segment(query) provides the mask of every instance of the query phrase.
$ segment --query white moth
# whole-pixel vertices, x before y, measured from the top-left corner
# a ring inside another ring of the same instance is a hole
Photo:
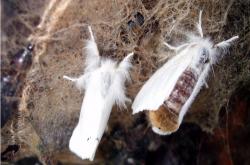
[[[129,54],[118,64],[114,61],[110,59],[103,59],[99,56],[99,52],[90,26],[89,28],[90,36],[92,37],[88,41],[86,47],[86,66],[84,74],[77,78],[71,78],[67,76],[63,76],[66,79],[74,82],[79,89],[85,89],[85,95],[82,103],[79,121],[77,125],[74,130],[69,142],[69,147],[71,151],[83,159],[93,160],[99,143],[101,139],[107,124],[112,108],[115,103],[119,106],[126,107],[125,102],[130,100],[126,97],[124,84],[126,80],[130,78],[129,74],[129,70],[131,67],[130,61],[134,53]]]
[[[132,105],[133,113],[134,114],[144,110],[149,110],[149,118],[154,132],[161,135],[166,135],[171,133],[177,131],[182,121],[184,116],[198,93],[201,89],[203,85],[207,86],[206,79],[213,64],[217,62],[219,58],[223,56],[228,48],[234,40],[238,39],[238,35],[214,45],[208,38],[203,38],[203,34],[201,26],[201,20],[202,10],[199,15],[199,21],[197,25],[198,31],[200,36],[192,36],[188,42],[177,47],[172,46],[167,43],[164,43],[168,48],[177,52],[177,54],[154,73],[150,79],[146,82],[137,95]]]

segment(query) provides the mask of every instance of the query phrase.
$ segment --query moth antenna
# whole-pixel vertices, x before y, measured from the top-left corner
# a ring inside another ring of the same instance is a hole
[[[200,10],[198,23],[197,24],[197,28],[199,33],[202,38],[203,38],[203,33],[202,26],[202,22],[201,17],[202,19],[202,14],[203,10]]]
[[[90,35],[90,39],[95,42],[94,36],[93,33],[91,26],[88,26],[88,28]]]
[[[185,47],[189,45],[189,43],[186,43],[176,47],[169,44],[165,42],[164,43],[165,47],[166,46],[171,50],[173,50],[177,52]]]
[[[239,36],[235,36],[227,40],[223,41],[219,43],[214,46],[216,48],[222,48],[223,50],[228,48],[232,42],[233,42],[239,38]]]
[[[218,56],[218,50],[222,56],[223,55],[226,53],[227,53],[228,49],[232,42],[239,38],[238,36],[235,36],[227,40],[220,42],[212,47],[212,51],[214,52],[214,56],[212,56],[211,63],[213,64],[218,63],[216,62],[220,59],[216,56]]]
[[[95,69],[99,66],[100,62],[100,57],[98,48],[96,43],[94,37],[91,27],[92,26],[88,26],[88,28],[90,35],[90,40],[88,40],[85,48],[86,50],[86,57],[85,66],[86,66],[85,70],[86,72],[91,71],[94,69]]]

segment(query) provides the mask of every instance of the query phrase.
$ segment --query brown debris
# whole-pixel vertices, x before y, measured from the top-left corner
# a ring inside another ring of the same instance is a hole
[[[126,1],[122,0],[111,1],[107,0],[65,1],[56,0],[54,6],[47,8],[51,1],[38,1],[28,0],[9,4],[13,1],[2,2],[6,5],[4,18],[8,18],[3,25],[1,61],[2,68],[7,68],[13,54],[30,41],[35,42],[35,57],[31,69],[27,74],[27,78],[17,79],[21,83],[25,83],[25,89],[17,95],[21,96],[18,114],[13,116],[12,118],[1,131],[3,149],[7,146],[17,144],[21,146],[19,150],[11,160],[16,160],[24,156],[35,154],[45,163],[51,162],[55,163],[62,162],[67,162],[66,155],[70,157],[71,162],[83,163],[72,154],[68,152],[68,141],[79,116],[80,108],[84,93],[80,93],[74,86],[62,79],[63,74],[77,76],[82,73],[85,56],[83,52],[84,40],[88,39],[87,32],[87,25],[91,25],[95,35],[100,52],[103,57],[110,57],[120,61],[128,52],[135,51],[135,55],[131,74],[132,82],[127,84],[127,95],[133,99],[147,79],[165,62],[172,56],[173,52],[169,51],[161,44],[163,40],[175,45],[185,41],[185,35],[190,31],[195,31],[195,24],[197,23],[199,10],[203,9],[204,13],[202,21],[205,36],[209,36],[216,42],[226,39],[234,35],[240,35],[239,41],[230,49],[230,53],[218,65],[214,66],[215,74],[211,74],[208,81],[209,89],[205,88],[200,92],[184,120],[184,127],[166,139],[153,134],[143,114],[131,115],[130,103],[127,110],[120,110],[114,106],[109,122],[108,130],[105,134],[100,146],[94,163],[101,164],[107,161],[122,164],[129,162],[144,163],[149,160],[144,156],[165,146],[171,145],[171,137],[189,135],[189,131],[198,129],[190,125],[186,130],[185,122],[194,123],[204,131],[211,132],[217,127],[220,109],[227,103],[235,88],[242,82],[248,82],[250,64],[248,55],[250,51],[249,44],[249,2],[243,0],[237,1],[217,0],[213,1],[197,0],[186,1],[160,0],[151,3],[146,0],[130,0]],[[137,30],[132,30],[128,27],[128,23],[138,11],[144,18],[144,23],[137,26]],[[46,9],[48,14],[43,14]],[[14,15],[10,14],[12,10]]]

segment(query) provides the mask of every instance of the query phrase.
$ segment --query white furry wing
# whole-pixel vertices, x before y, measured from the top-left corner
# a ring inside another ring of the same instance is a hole
[[[86,88],[85,94],[82,105],[81,110],[79,121],[75,129],[74,130],[70,140],[69,145],[70,150],[83,159],[93,160],[99,143],[102,137],[108,121],[112,108],[112,107],[115,102],[120,106],[125,106],[125,102],[127,98],[124,91],[124,86],[125,80],[129,78],[128,72],[131,66],[130,61],[133,54],[129,54],[120,64],[117,69],[115,61],[109,60],[103,61],[102,65],[97,69],[87,74],[89,74],[85,84]],[[68,79],[71,80],[71,78]]]
[[[170,94],[174,87],[179,77],[191,62],[192,58],[192,54],[187,54],[187,48],[186,48],[174,57],[164,64],[161,68],[157,70],[143,86],[137,95],[132,105],[133,113],[134,114],[144,110],[157,110],[159,107]]]
[[[93,160],[99,143],[106,127],[114,101],[109,97],[107,92],[103,93],[108,89],[102,89],[107,87],[103,81],[103,77],[101,72],[98,70],[94,72],[89,80],[88,85],[86,89],[85,96],[82,104],[80,117],[77,125],[73,132],[70,140],[69,145],[70,150],[83,159]]]
[[[125,92],[125,86],[124,84],[126,80],[130,80],[130,78],[129,71],[132,66],[131,63],[132,58],[134,53],[130,53],[121,61],[116,70],[116,74],[114,78],[114,81],[112,85],[111,92],[113,93],[114,99],[117,105],[121,108],[121,107],[126,108],[126,101],[130,101],[131,100],[127,98]]]

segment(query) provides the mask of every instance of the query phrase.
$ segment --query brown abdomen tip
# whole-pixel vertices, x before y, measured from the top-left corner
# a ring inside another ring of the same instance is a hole
[[[161,131],[166,132],[175,132],[179,127],[178,119],[178,115],[173,114],[170,110],[167,109],[163,106],[162,106],[156,111],[150,111],[149,114],[149,119],[151,122],[152,126],[159,128]]]

